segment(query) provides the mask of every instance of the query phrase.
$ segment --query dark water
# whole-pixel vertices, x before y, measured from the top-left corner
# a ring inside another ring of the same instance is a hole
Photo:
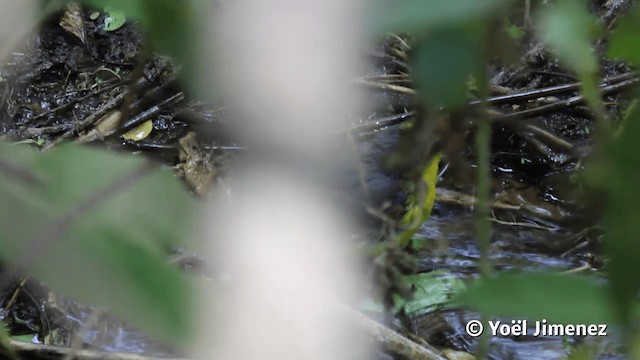
[[[596,270],[584,264],[589,252],[585,248],[569,251],[560,251],[557,244],[566,244],[565,248],[575,243],[566,241],[576,237],[560,227],[553,231],[493,223],[493,239],[490,254],[495,271],[576,271],[597,276]],[[431,248],[425,251],[421,265],[424,271],[444,270],[461,279],[468,281],[478,277],[478,265],[479,254],[474,231],[472,210],[438,203],[433,215],[423,226],[419,234]],[[588,344],[596,350],[597,359],[621,359],[619,342],[615,338],[615,329],[609,329],[609,335],[604,337],[539,337],[527,336],[495,337],[490,341],[490,359],[566,359],[570,348],[582,344]],[[443,343],[446,347],[450,347],[474,353],[478,341],[466,334],[465,327],[468,321],[481,319],[478,313],[454,309],[447,309],[430,313],[413,319],[414,330],[430,343]],[[534,333],[533,321],[529,321],[529,335]],[[511,319],[499,319],[509,323]],[[439,330],[434,334],[433,327]]]

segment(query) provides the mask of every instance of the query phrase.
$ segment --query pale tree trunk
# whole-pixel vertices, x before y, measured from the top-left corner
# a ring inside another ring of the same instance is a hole
[[[219,197],[210,207],[204,233],[205,252],[216,270],[211,286],[202,292],[198,312],[201,322],[198,356],[204,359],[342,359],[371,358],[363,345],[363,338],[350,326],[354,323],[345,317],[341,306],[356,298],[356,289],[360,286],[358,262],[351,252],[350,235],[353,229],[349,219],[320,189],[335,175],[332,160],[340,155],[332,145],[336,140],[337,130],[344,128],[349,115],[358,113],[361,99],[348,81],[359,66],[358,49],[362,47],[360,10],[355,1],[336,0],[226,1],[212,9],[209,38],[212,54],[208,60],[212,84],[217,84],[217,98],[223,97],[230,106],[237,126],[235,135],[248,146],[249,155],[229,180],[231,195]]]

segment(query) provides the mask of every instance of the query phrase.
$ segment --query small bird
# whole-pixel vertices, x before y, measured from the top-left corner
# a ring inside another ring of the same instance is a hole
[[[389,225],[405,237],[404,242],[409,241],[423,222],[427,220],[434,205],[438,167],[441,156],[437,152],[417,150],[416,145],[406,146],[412,141],[413,122],[408,122],[381,129],[354,139],[357,159],[358,163],[352,165],[349,174],[351,180],[347,191],[351,198],[355,198],[359,203],[358,218],[368,225],[381,224]],[[421,147],[432,148],[423,143]],[[406,154],[407,149],[412,154]]]

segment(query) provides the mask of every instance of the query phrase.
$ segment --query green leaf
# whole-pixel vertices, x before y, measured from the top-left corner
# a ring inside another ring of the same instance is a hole
[[[405,32],[420,34],[439,28],[455,27],[467,24],[474,21],[492,16],[497,16],[501,9],[506,9],[510,0],[454,0],[440,1],[406,0],[395,1],[385,0],[378,0],[373,7],[374,12],[371,21],[373,34],[379,36],[387,32],[393,32],[400,33]]]
[[[467,285],[459,278],[446,271],[432,271],[434,272],[424,273],[410,276],[406,279],[411,283],[415,290],[412,298],[404,304],[405,313],[412,316],[418,316],[433,311],[440,306],[450,302],[452,296],[465,290]]]
[[[482,31],[468,27],[435,31],[416,43],[414,52],[411,61],[416,88],[426,102],[435,106],[453,107],[465,104],[467,100],[467,85],[469,77],[477,72],[482,61],[481,55]]]
[[[10,359],[19,359],[19,358],[12,346],[11,341],[12,337],[14,339],[21,337],[25,338],[24,342],[33,342],[35,334],[31,334],[18,336],[10,336],[10,332],[8,326],[4,321],[0,321],[0,340],[1,344],[0,355],[6,356]]]
[[[640,279],[637,275],[640,270],[640,243],[637,239],[637,235],[640,231],[640,192],[637,187],[640,182],[640,152],[638,152],[638,138],[640,134],[640,112],[637,107],[624,122],[624,128],[620,136],[613,141],[607,148],[607,167],[600,171],[606,175],[604,181],[607,191],[607,205],[605,219],[605,245],[611,260],[607,267],[615,301],[615,307],[621,320],[628,324],[631,318],[632,308],[636,302],[638,290],[640,289]]]
[[[34,338],[36,338],[37,334],[26,334],[24,335],[19,335],[9,337],[13,340],[14,340],[27,343],[34,343]]]
[[[637,46],[640,33],[640,10],[636,6],[635,10],[626,15],[621,20],[617,21],[615,30],[611,36],[608,52],[610,57],[628,61],[637,66],[640,65],[640,48]]]
[[[598,84],[599,62],[591,44],[596,34],[602,33],[602,28],[597,22],[595,17],[589,13],[584,2],[579,0],[563,0],[545,9],[542,13],[539,20],[538,28],[543,38],[562,62],[577,74],[581,82],[581,91],[590,106],[595,113],[598,120],[604,120],[606,116],[605,110],[601,100]]]
[[[208,20],[200,17],[206,12],[200,11],[202,5],[200,1],[190,0],[143,0],[142,5],[144,16],[141,21],[155,50],[170,56],[177,61],[181,68],[180,76],[186,81],[186,86],[191,90],[212,88],[207,84],[202,84],[204,78],[198,61],[201,57],[200,51],[202,47],[200,35],[206,33],[205,29],[200,28],[201,24]]]
[[[22,146],[0,144],[0,159],[15,171],[0,171],[0,257],[6,263],[26,267],[30,275],[37,277],[53,289],[91,304],[110,308],[123,319],[166,341],[179,343],[189,336],[189,283],[179,270],[167,264],[164,251],[170,246],[184,246],[191,237],[191,230],[196,219],[194,202],[171,172],[156,166],[150,167],[145,159],[69,144],[45,153],[40,153]]]
[[[108,8],[105,8],[107,15],[104,20],[104,31],[114,31],[120,28],[126,23],[126,17],[123,11],[112,10]]]
[[[599,65],[591,44],[595,34],[599,32],[596,20],[587,10],[584,2],[577,0],[561,0],[556,4],[546,7],[539,17],[538,27],[540,34],[560,60],[581,76],[587,75],[592,76],[598,72]]]
[[[522,38],[525,34],[525,31],[520,27],[516,25],[508,23],[505,27],[505,31],[510,38],[514,40],[518,40]]]
[[[50,287],[86,303],[105,307],[114,311],[120,318],[138,325],[149,334],[166,341],[182,345],[187,341],[191,333],[190,304],[191,285],[188,280],[178,269],[167,264],[166,257],[161,254],[155,253],[128,240],[131,236],[127,230],[106,226],[99,228],[87,225],[77,227],[72,236],[63,239],[49,250],[47,256],[58,261],[46,260],[40,261],[29,270]]]
[[[119,13],[126,17],[137,18],[141,18],[144,14],[141,7],[141,1],[145,0],[81,0],[81,2],[88,4],[96,8],[100,9],[104,8],[108,10],[110,14],[114,13]]]
[[[9,329],[7,325],[4,321],[0,321],[0,341],[4,347],[10,347],[10,333]]]
[[[548,273],[531,273],[527,274],[501,274],[481,281],[459,296],[456,300],[472,309],[492,317],[503,317],[538,319],[546,319],[551,322],[558,323],[611,323],[615,320],[611,310],[611,304],[608,298],[607,288],[586,277]]]

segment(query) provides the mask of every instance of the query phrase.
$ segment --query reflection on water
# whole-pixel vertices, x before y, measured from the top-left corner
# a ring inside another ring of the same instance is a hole
[[[568,228],[565,232],[561,227],[555,231],[494,223],[494,230],[490,254],[495,271],[566,271],[584,266],[589,256],[587,248],[572,249],[576,237]],[[422,271],[446,270],[463,279],[469,280],[478,276],[477,262],[479,254],[474,231],[472,210],[437,204],[432,216],[423,226],[418,236],[422,238],[426,248],[422,254],[421,267]],[[570,347],[586,343],[592,344],[600,355],[597,359],[623,359],[618,353],[620,347],[612,335],[603,338],[537,337],[530,336],[518,337],[496,337],[491,340],[490,351],[490,359],[566,359]],[[412,319],[414,329],[419,336],[432,343],[473,352],[477,344],[476,339],[466,335],[465,326],[468,321],[480,319],[479,314],[466,311],[448,309],[426,314]],[[533,334],[533,326],[528,333]]]

